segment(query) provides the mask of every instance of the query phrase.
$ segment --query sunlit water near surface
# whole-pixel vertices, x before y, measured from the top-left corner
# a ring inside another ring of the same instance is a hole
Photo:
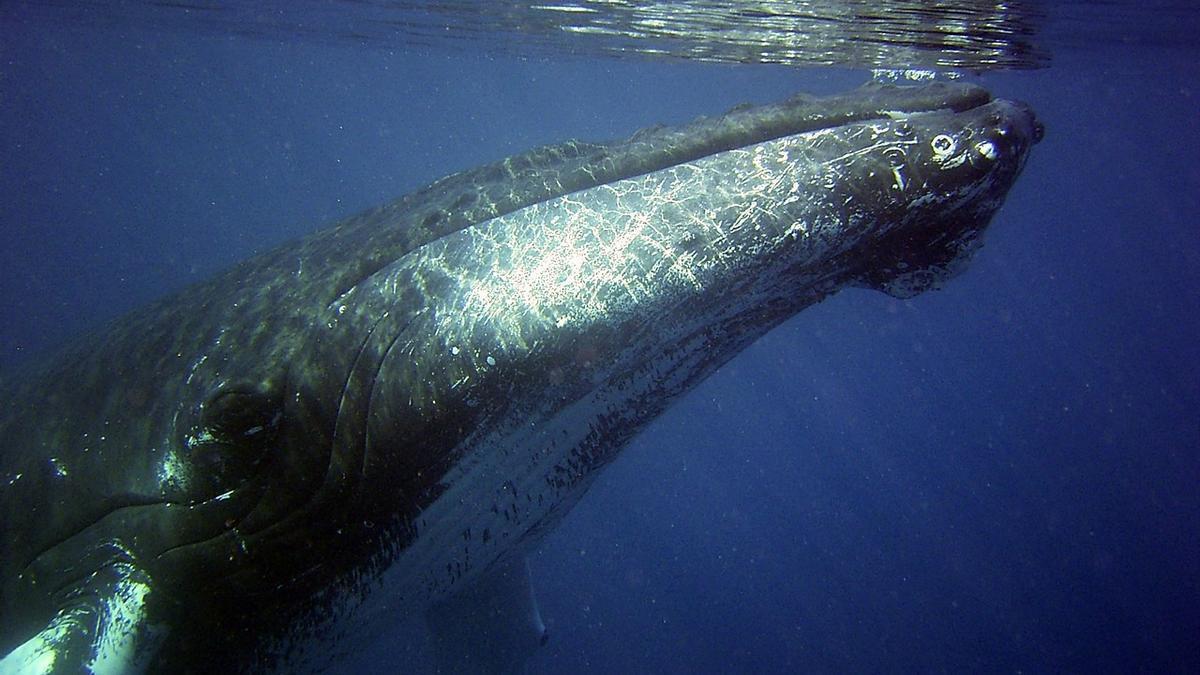
[[[599,141],[801,91],[829,93],[859,85],[876,69],[958,68],[956,74],[1033,105],[1048,130],[967,272],[941,291],[903,300],[849,289],[773,331],[688,396],[635,441],[532,558],[534,582],[552,638],[529,665],[532,672],[861,672],[866,671],[1197,672],[1200,666],[1200,329],[1200,54],[1193,3],[959,3],[939,20],[913,3],[754,3],[757,13],[722,14],[725,3],[642,4],[576,3],[188,3],[13,2],[0,6],[0,377],[118,315],[318,226],[396,197],[442,175],[570,136]],[[382,640],[349,669],[413,658],[400,635]]]

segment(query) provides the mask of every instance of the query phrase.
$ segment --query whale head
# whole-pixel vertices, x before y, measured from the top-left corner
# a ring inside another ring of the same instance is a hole
[[[904,299],[940,285],[963,268],[979,244],[981,234],[1022,169],[1031,147],[1041,139],[1045,131],[1026,104],[997,100],[961,112],[942,111],[899,117],[883,126],[894,140],[908,137],[906,141],[888,145],[881,154],[882,164],[866,169],[875,181],[881,177],[886,191],[904,194],[901,217],[864,251],[859,283]]]

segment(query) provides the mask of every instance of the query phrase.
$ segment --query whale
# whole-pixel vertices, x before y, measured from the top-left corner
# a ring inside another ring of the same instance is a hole
[[[525,559],[636,434],[686,392],[768,330],[846,287],[871,288],[903,299],[940,287],[965,269],[1044,129],[1030,108],[959,80],[909,86],[873,83],[842,94],[743,107],[676,127],[655,126],[613,143],[571,141],[539,148],[443,178],[413,193],[255,257],[122,317],[5,379],[0,402],[0,673],[319,672],[337,668],[404,616],[426,625],[429,650],[442,672],[512,672],[547,640]]]

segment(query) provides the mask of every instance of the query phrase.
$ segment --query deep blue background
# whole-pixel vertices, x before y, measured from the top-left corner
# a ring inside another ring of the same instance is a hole
[[[531,560],[552,640],[531,665],[534,672],[730,672],[958,670],[1200,671],[1200,317],[1200,58],[1197,52],[1111,46],[1058,51],[1050,70],[982,77],[996,94],[1032,102],[1048,129],[971,269],[944,290],[904,302],[866,291],[848,290],[775,330],[690,395],[634,443]],[[0,33],[0,373],[99,323],[325,222],[386,201],[441,175],[563,138],[608,139],[654,122],[680,122],[743,102],[776,100],[799,90],[828,92],[856,85],[865,73],[685,64],[528,61],[440,54],[412,54],[183,35],[149,35],[5,21]]]

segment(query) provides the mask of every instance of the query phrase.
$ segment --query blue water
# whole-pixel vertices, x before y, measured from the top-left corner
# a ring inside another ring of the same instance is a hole
[[[551,639],[530,665],[532,672],[1200,672],[1200,95],[1200,51],[1131,42],[1062,47],[1045,70],[979,76],[996,95],[1031,102],[1048,129],[969,270],[942,290],[905,301],[849,289],[783,325],[708,380],[634,442],[530,561]],[[433,51],[411,53],[189,34],[89,30],[85,25],[0,25],[0,374],[123,312],[325,223],[391,199],[442,175],[567,137],[608,140],[654,122],[677,123],[745,101],[770,102],[800,90],[825,93],[856,86],[866,72],[578,59],[561,62]]]

